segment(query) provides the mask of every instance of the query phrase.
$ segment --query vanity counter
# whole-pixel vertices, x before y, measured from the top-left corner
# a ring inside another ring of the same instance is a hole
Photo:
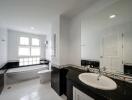
[[[77,88],[94,99],[97,100],[131,100],[132,98],[132,85],[131,83],[127,83],[127,82],[116,79],[111,78],[117,83],[118,86],[116,90],[100,90],[89,86],[80,81],[78,77],[79,74],[86,72],[86,71],[76,68],[72,67],[67,67],[63,69],[69,70],[68,71],[66,76],[67,80],[67,91],[66,91],[68,100],[74,100],[72,99],[73,97],[73,86]]]

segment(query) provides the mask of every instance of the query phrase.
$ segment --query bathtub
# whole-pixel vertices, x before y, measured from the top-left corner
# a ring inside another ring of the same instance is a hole
[[[28,80],[38,78],[39,76],[38,72],[43,70],[47,70],[48,69],[48,65],[33,65],[35,66],[30,66],[24,67],[14,68],[7,70],[7,72],[5,74],[5,84],[7,85],[16,83]]]

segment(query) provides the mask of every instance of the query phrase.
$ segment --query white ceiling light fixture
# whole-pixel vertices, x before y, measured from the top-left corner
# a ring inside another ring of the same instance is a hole
[[[34,27],[30,27],[31,31],[32,30],[36,29]]]
[[[114,14],[112,15],[110,15],[109,18],[112,19],[116,17],[116,15]]]

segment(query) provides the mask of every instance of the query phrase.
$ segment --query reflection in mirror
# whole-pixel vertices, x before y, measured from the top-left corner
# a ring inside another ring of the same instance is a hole
[[[106,7],[98,12],[91,15],[86,16],[82,21],[81,24],[81,63],[85,60],[92,61],[98,61],[99,63],[99,67],[106,67],[106,71],[116,73],[122,73],[128,75],[132,75],[132,52],[131,54],[132,48],[132,44],[131,46],[132,40],[132,27],[131,29],[132,23],[132,13],[130,13],[132,8],[131,3],[132,5],[132,0],[116,0],[118,1],[114,3],[107,7]],[[83,66],[87,64],[85,62],[85,64]]]

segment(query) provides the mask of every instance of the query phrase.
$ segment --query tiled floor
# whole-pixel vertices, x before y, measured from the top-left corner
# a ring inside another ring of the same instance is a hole
[[[50,82],[48,82],[50,83],[40,84],[39,79],[35,79],[33,80],[27,81],[11,85],[5,87],[5,88],[0,96],[0,100],[66,100],[66,97],[65,96],[61,96],[61,97],[57,95],[55,91],[51,88]]]

